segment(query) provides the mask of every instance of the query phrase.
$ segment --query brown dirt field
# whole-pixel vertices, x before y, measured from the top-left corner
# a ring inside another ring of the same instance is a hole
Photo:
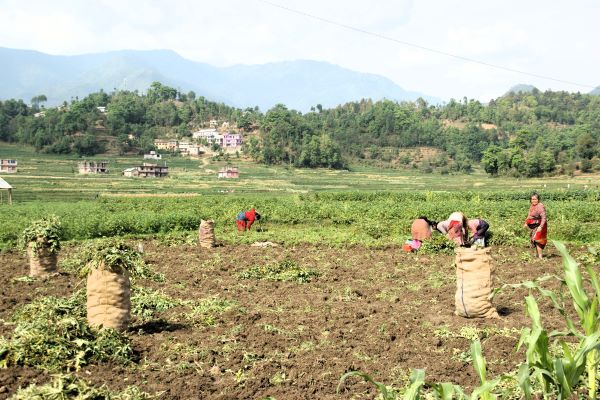
[[[458,333],[465,327],[486,329],[490,332],[482,338],[483,351],[488,363],[488,378],[516,369],[525,356],[514,351],[519,336],[518,329],[530,325],[523,308],[525,289],[511,289],[499,294],[494,301],[503,318],[499,320],[468,320],[454,315],[455,269],[451,255],[417,255],[404,253],[399,248],[369,249],[360,247],[340,248],[309,246],[261,248],[227,245],[208,250],[193,246],[166,247],[155,242],[145,242],[145,258],[155,269],[166,274],[166,283],[137,282],[142,286],[160,290],[176,299],[197,300],[216,296],[236,302],[234,309],[216,316],[214,327],[184,317],[190,307],[180,306],[162,313],[153,321],[145,323],[135,318],[128,333],[138,360],[127,367],[108,364],[92,365],[79,370],[78,375],[96,385],[106,384],[115,391],[134,384],[149,393],[164,392],[161,399],[262,399],[269,396],[279,399],[329,399],[374,398],[376,389],[356,379],[349,379],[338,396],[336,389],[341,375],[353,369],[368,372],[377,380],[400,387],[406,384],[410,368],[426,368],[426,380],[434,382],[451,381],[470,388],[477,384],[477,376],[466,359],[471,341]],[[67,273],[48,279],[27,283],[12,279],[28,274],[27,260],[19,253],[2,253],[0,257],[0,275],[4,284],[0,292],[0,334],[10,337],[13,327],[1,323],[8,320],[15,309],[37,297],[49,295],[69,296],[82,284],[80,279]],[[555,249],[547,249],[547,258],[540,261],[526,260],[528,248],[493,248],[496,271],[495,286],[519,282],[546,274],[561,274],[562,262]],[[239,278],[238,274],[249,267],[277,262],[289,258],[299,265],[319,271],[322,275],[305,284]],[[19,386],[50,381],[48,373],[31,368],[12,367],[0,371],[0,400],[10,396]],[[548,302],[540,301],[540,307],[547,329],[563,328],[562,320]]]

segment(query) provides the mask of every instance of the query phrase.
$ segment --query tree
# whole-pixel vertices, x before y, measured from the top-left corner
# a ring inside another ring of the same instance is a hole
[[[46,95],[42,94],[41,94],[37,96],[34,96],[31,100],[32,107],[36,110],[39,109],[39,104],[47,101],[47,99]]]
[[[597,152],[598,148],[598,143],[596,139],[589,133],[585,133],[580,136],[577,140],[575,149],[577,153],[581,158],[590,160],[594,157]]]

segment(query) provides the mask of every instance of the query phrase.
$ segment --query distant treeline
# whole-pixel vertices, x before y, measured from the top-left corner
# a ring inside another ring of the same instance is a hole
[[[451,101],[443,105],[431,105],[421,99],[414,102],[404,102],[360,100],[325,110],[318,104],[306,115],[278,104],[264,113],[256,108],[239,109],[196,96],[193,91],[185,94],[155,81],[145,94],[127,91],[97,92],[54,108],[43,109],[44,95],[34,97],[29,105],[20,100],[0,101],[0,140],[33,145],[39,151],[53,153],[75,153],[89,156],[103,151],[105,142],[117,147],[121,153],[147,151],[153,148],[155,137],[190,137],[193,130],[208,126],[210,121],[229,122],[231,127],[247,132],[244,153],[265,164],[284,164],[302,167],[346,168],[349,162],[360,162],[392,167],[417,168],[427,172],[470,172],[473,166],[479,164],[491,175],[535,176],[582,171],[600,170],[600,96],[564,92],[538,91],[511,93],[484,104],[474,100]]]

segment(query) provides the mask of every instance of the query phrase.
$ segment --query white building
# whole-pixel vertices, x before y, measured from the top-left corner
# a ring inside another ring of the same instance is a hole
[[[158,160],[162,159],[162,156],[154,151],[150,151],[150,153],[148,154],[144,154],[144,159],[153,159]]]

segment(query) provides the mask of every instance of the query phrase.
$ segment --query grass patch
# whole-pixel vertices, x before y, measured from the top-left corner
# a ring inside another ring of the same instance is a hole
[[[133,287],[131,299],[131,311],[133,315],[137,315],[143,320],[148,320],[154,318],[156,314],[167,310],[182,304],[180,300],[175,299],[159,291],[137,286],[139,287]]]
[[[233,309],[238,304],[233,301],[226,299],[222,299],[218,297],[211,297],[203,299],[196,303],[191,305],[191,312],[185,314],[186,318],[196,321],[199,321],[201,325],[210,326],[216,325],[217,321],[217,316]]]
[[[285,281],[301,283],[308,283],[314,278],[320,276],[319,272],[312,270],[303,268],[297,265],[293,260],[286,259],[281,262],[274,264],[270,264],[262,266],[255,266],[239,274],[239,277],[243,279],[257,279],[279,281]]]

